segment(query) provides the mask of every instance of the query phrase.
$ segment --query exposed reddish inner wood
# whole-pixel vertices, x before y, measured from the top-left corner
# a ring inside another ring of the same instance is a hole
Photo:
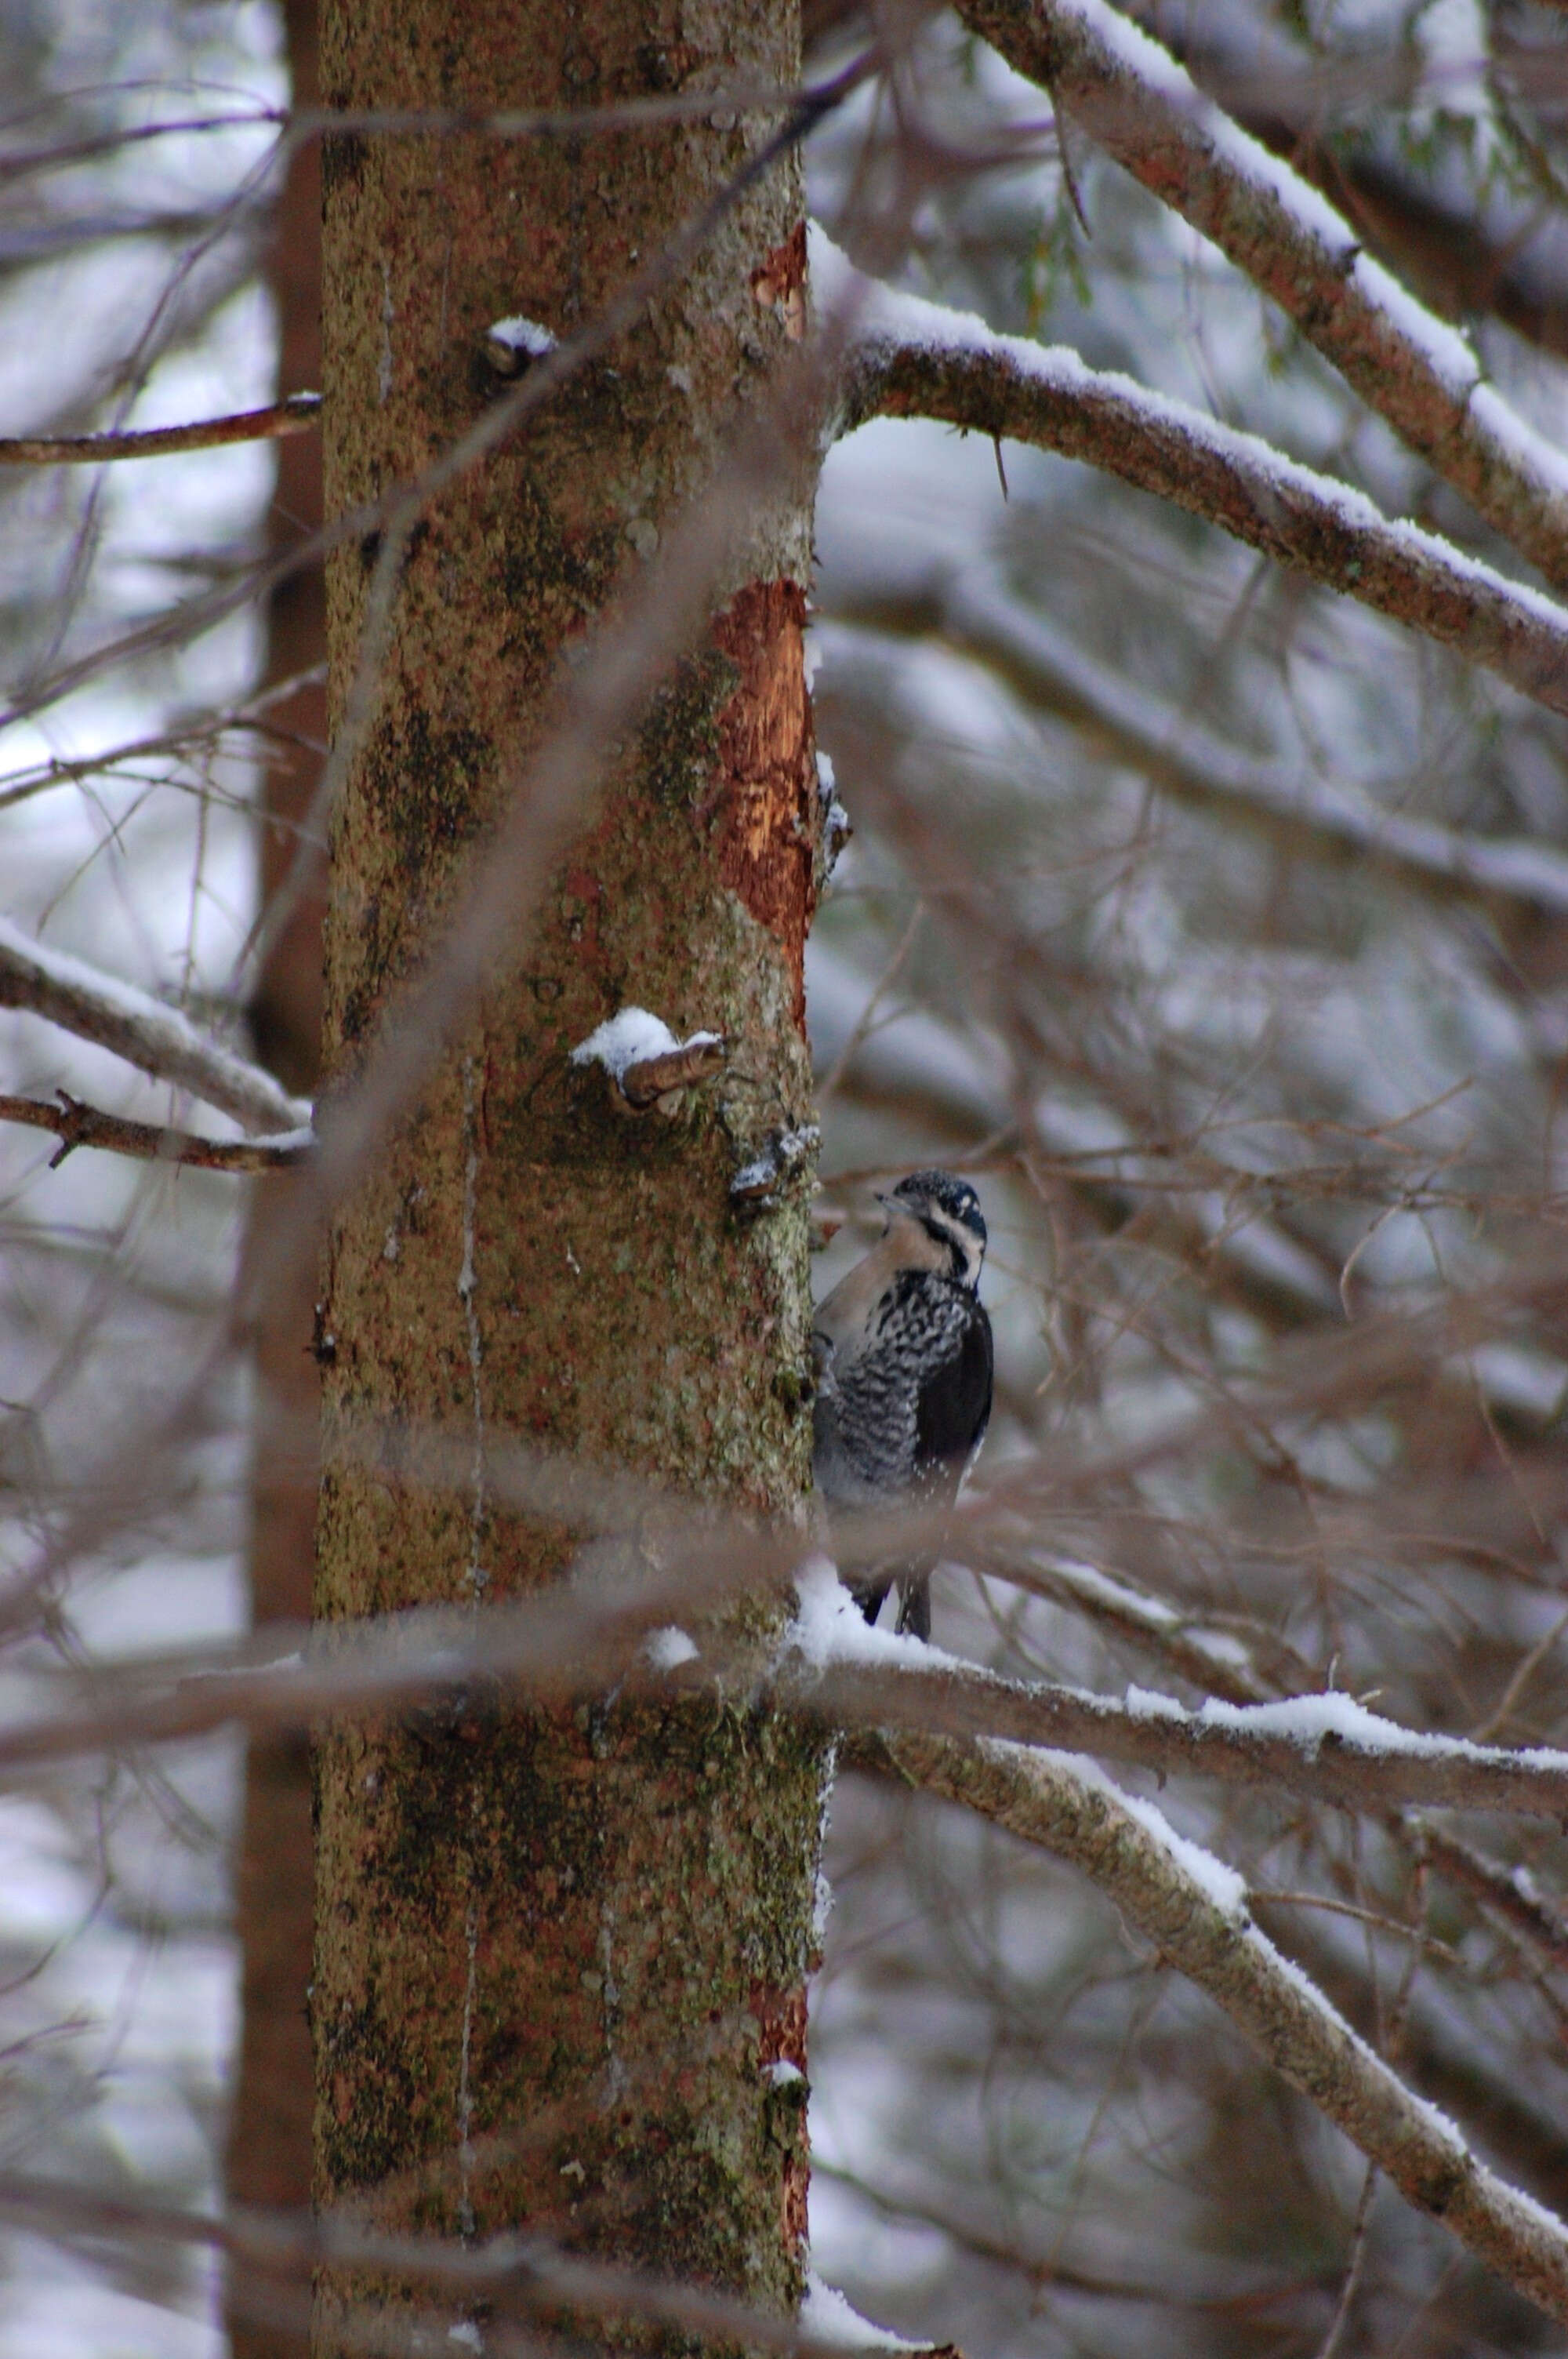
[[[804,2073],[806,2066],[807,2000],[804,1988],[784,1989],[760,1982],[753,1984],[749,2005],[759,2027],[759,2068],[765,2072],[773,2063],[790,2062]],[[805,2107],[801,2107],[796,2141],[784,2158],[781,2192],[782,2228],[786,2244],[804,2255],[808,2236],[809,2151],[806,2135]]]
[[[790,341],[800,342],[806,332],[806,277],[807,253],[806,224],[802,220],[785,241],[769,251],[762,265],[752,274],[752,292],[759,304],[776,307]]]
[[[803,636],[806,601],[800,584],[786,579],[748,585],[714,623],[715,640],[740,673],[740,681],[719,717],[719,770],[717,797],[719,875],[756,919],[773,933],[786,954],[794,986],[794,1017],[805,1028],[804,948],[815,902],[813,864],[816,823],[816,776],[812,725],[805,679]]]

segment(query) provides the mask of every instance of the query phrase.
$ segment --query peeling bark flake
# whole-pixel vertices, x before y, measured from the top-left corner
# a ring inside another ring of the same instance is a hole
[[[797,582],[785,579],[749,585],[714,622],[715,639],[740,674],[739,683],[719,717],[719,772],[717,793],[719,874],[760,923],[771,929],[785,952],[794,986],[793,1016],[805,1031],[804,948],[814,907],[813,845],[816,817],[815,745],[804,669],[805,592]]]

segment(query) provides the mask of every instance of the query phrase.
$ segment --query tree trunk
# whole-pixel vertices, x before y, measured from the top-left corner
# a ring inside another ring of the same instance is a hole
[[[229,2193],[239,2201],[286,2209],[308,2202],[311,2168],[311,2068],[306,2003],[312,1958],[312,1858],[308,1747],[301,1735],[251,1741],[236,1882],[242,2017],[226,2171]],[[288,1282],[268,1291],[253,1337],[261,1410],[251,1478],[253,1515],[249,1563],[253,1622],[301,1622],[310,1612],[315,1497],[299,1449],[320,1397],[316,1366],[308,1353],[316,1278],[307,1257],[295,1257]],[[249,1012],[258,1055],[293,1093],[310,1095],[316,1083],[321,1027],[321,890],[305,892],[265,963]],[[279,392],[317,388],[320,382],[320,147],[310,142],[296,154],[278,204],[268,270],[279,314]],[[288,877],[319,773],[319,747],[326,734],[325,687],[305,687],[269,711],[276,735],[265,777],[260,884],[264,907]],[[319,668],[325,658],[324,577],[314,567],[282,583],[268,603],[268,680],[278,684]],[[284,547],[321,520],[320,439],[306,433],[280,440],[272,516],[275,543]],[[287,0],[285,14],[293,104],[309,107],[318,98],[316,0]],[[281,2359],[302,2347],[297,2332],[258,2322],[239,2299],[229,2322],[232,2359]],[[273,1200],[265,1188],[253,1192],[250,1248],[264,1245]],[[287,1446],[275,1446],[280,1419]]]
[[[748,1221],[730,1212],[728,1181],[771,1123],[804,1119],[810,1089],[800,981],[818,808],[801,644],[811,519],[805,505],[768,508],[693,652],[621,745],[521,953],[495,962],[480,1012],[332,1232],[317,1607],[327,1617],[503,1598],[561,1571],[564,1537],[500,1511],[485,1490],[483,1450],[501,1435],[645,1472],[681,1490],[769,1515],[794,1509],[807,1480],[809,1296],[804,1194]],[[803,2063],[824,1758],[796,1726],[740,1709],[619,1704],[333,1730],[319,1746],[317,2194],[386,2226],[468,2237],[523,2223],[786,2310],[801,2293],[806,2166],[802,2082],[768,2067]],[[378,707],[335,822],[328,923],[326,1055],[336,1085],[372,1054],[387,996],[431,953],[464,864],[500,818],[506,767],[538,740],[562,659],[717,462],[724,430],[784,350],[804,266],[800,180],[792,159],[738,201],[693,268],[502,451],[428,509],[409,549]],[[489,323],[520,312],[567,337],[737,168],[770,125],[718,110],[691,121],[543,141],[342,136],[326,154],[325,299],[328,512],[376,494],[449,444],[489,395],[481,353]],[[323,87],[335,105],[559,107],[798,76],[798,18],[790,6],[561,9],[550,0],[335,0],[323,17]],[[628,1119],[568,1051],[624,1003],[729,1037],[733,1070],[676,1121]],[[460,1494],[403,1484],[349,1448],[348,1419],[393,1435],[421,1420],[472,1437],[475,1477]],[[358,647],[372,553],[351,549],[329,569],[335,714]],[[351,2298],[394,2299],[362,2279],[322,2294],[320,2337],[331,2348]]]

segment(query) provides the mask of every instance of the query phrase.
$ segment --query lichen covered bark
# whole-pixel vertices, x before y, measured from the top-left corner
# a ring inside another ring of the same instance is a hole
[[[810,1100],[800,980],[816,821],[815,772],[801,653],[809,510],[781,497],[714,594],[710,627],[620,747],[524,940],[501,948],[479,1014],[333,1231],[325,1284],[326,1462],[319,1533],[318,1610],[329,1618],[500,1597],[559,1572],[567,1538],[501,1509],[486,1486],[486,1452],[506,1437],[646,1472],[681,1490],[772,1516],[795,1509],[810,1463],[805,1199],[748,1219],[731,1213],[728,1180],[772,1126],[800,1123]],[[801,2064],[823,1766],[816,1741],[766,1715],[615,1706],[484,1712],[329,1732],[319,1747],[318,2195],[388,2225],[470,2236],[524,2223],[785,2308],[799,2296],[806,2162],[802,2084],[767,2067]],[[725,438],[799,326],[800,188],[785,166],[738,203],[694,268],[519,437],[428,509],[409,549],[377,706],[334,824],[328,955],[328,1065],[340,1086],[362,1067],[400,984],[434,953],[466,859],[479,853],[589,624],[710,475]],[[494,395],[481,355],[489,323],[522,312],[565,338],[739,165],[766,125],[717,110],[692,122],[546,141],[341,137],[326,153],[328,512],[414,473]],[[340,106],[557,107],[799,73],[791,10],[339,0],[323,20],[323,91]],[[731,1067],[675,1121],[627,1119],[569,1049],[624,1004],[728,1036]],[[328,588],[339,723],[375,550],[340,556]],[[401,1436],[426,1424],[465,1439],[470,1477],[443,1492],[399,1479]],[[323,2296],[323,2349],[354,2287]]]

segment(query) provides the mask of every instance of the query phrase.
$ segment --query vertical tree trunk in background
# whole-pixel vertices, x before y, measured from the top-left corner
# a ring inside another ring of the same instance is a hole
[[[252,1741],[247,1756],[244,1821],[237,1874],[242,2020],[227,2166],[228,2190],[241,2201],[289,2208],[308,2201],[311,2162],[311,2071],[306,1999],[312,1956],[312,1855],[308,1747],[303,1735]],[[308,1349],[316,1273],[302,1259],[295,1284],[269,1299],[253,1340],[262,1410],[252,1474],[253,1519],[249,1562],[253,1621],[303,1620],[310,1611],[315,1499],[300,1447],[317,1415],[320,1386]],[[293,919],[266,961],[250,1011],[257,1053],[293,1093],[314,1093],[321,1029],[321,894],[319,886],[299,898]],[[313,142],[296,156],[277,206],[270,273],[280,328],[279,391],[317,388],[320,382],[320,148]],[[318,779],[326,726],[325,686],[304,687],[270,712],[277,735],[265,779],[260,882],[265,903],[287,878]],[[314,568],[281,584],[268,606],[268,680],[281,684],[325,662],[325,581]],[[274,542],[284,547],[321,519],[321,451],[316,434],[283,439],[272,511]],[[316,0],[287,0],[285,15],[293,103],[309,107],[318,95]],[[237,2317],[229,2323],[234,2359],[280,2359],[300,2347],[299,2336]],[[271,1440],[273,1412],[287,1421],[287,1446],[280,1454]],[[263,1190],[252,1194],[252,1219],[265,1222],[271,1200]]]
[[[811,521],[804,502],[760,520],[698,647],[621,746],[520,956],[497,961],[481,1013],[331,1235],[318,1608],[327,1617],[502,1598],[559,1571],[563,1543],[469,1491],[418,1490],[334,1445],[346,1419],[470,1434],[618,1461],[691,1493],[774,1514],[799,1501],[809,1464],[807,1222],[802,1196],[747,1224],[729,1210],[728,1180],[770,1124],[805,1118],[810,1090],[800,977],[817,805],[800,638]],[[470,2236],[523,2223],[785,2309],[800,2293],[806,2166],[802,2084],[766,2068],[803,2060],[823,1757],[798,1728],[741,1710],[613,1706],[331,1732],[318,1753],[317,2194],[390,2226]],[[387,996],[429,951],[464,862],[498,818],[504,770],[539,739],[551,685],[596,613],[708,475],[732,418],[783,352],[804,265],[801,190],[792,161],[735,207],[693,270],[510,445],[430,509],[408,552],[380,704],[334,827],[328,926],[326,1048],[334,1082],[369,1054]],[[568,334],[734,171],[769,126],[719,109],[685,124],[550,142],[341,138],[326,153],[324,319],[329,512],[374,494],[451,442],[488,395],[478,356],[490,321],[519,312]],[[321,39],[324,94],[339,106],[557,107],[799,75],[793,7],[621,0],[328,0]],[[735,1070],[677,1122],[623,1120],[567,1051],[625,1003],[730,1036]],[[372,552],[347,551],[328,573],[335,717],[356,648]],[[343,2286],[322,2296],[321,2346],[332,2348]]]

